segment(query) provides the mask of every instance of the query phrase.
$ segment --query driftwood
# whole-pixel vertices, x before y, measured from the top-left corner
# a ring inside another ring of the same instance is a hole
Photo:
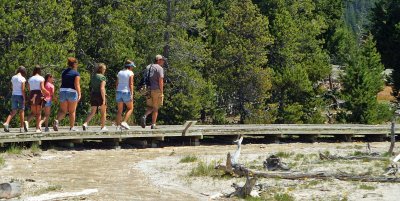
[[[240,164],[231,165],[229,161],[230,154],[228,154],[227,159],[227,166],[221,165],[217,165],[215,169],[223,170],[227,174],[240,177],[245,176],[247,177],[250,176],[258,178],[262,177],[263,178],[274,178],[294,180],[300,180],[312,178],[325,180],[334,178],[335,179],[346,181],[351,181],[372,182],[383,182],[396,183],[400,183],[400,178],[394,177],[387,177],[383,176],[379,177],[373,177],[366,175],[356,175],[345,173],[333,173],[323,172],[309,173],[287,172],[279,172],[275,173],[263,172],[251,170]]]
[[[348,157],[342,156],[331,155],[327,154],[319,153],[319,156],[321,160],[361,160],[365,159],[372,160],[388,160],[388,158],[386,157],[382,157],[373,155],[369,156],[346,156]]]
[[[21,194],[21,185],[18,183],[4,183],[0,184],[0,199],[8,199],[20,196]]]
[[[236,196],[244,198],[250,196],[254,187],[256,184],[257,178],[255,177],[251,177],[247,176],[246,182],[244,186],[242,187],[239,186],[235,183],[231,184],[233,185],[231,186],[235,188],[235,192],[232,193],[226,196],[227,197],[231,197]]]

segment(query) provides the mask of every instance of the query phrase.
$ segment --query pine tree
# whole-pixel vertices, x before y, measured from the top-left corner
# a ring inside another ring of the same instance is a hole
[[[0,32],[0,74],[2,78],[0,82],[1,105],[0,116],[2,120],[8,113],[11,90],[9,90],[10,83],[10,79],[18,66],[23,65],[28,68],[28,76],[30,76],[30,71],[35,64],[42,65],[44,73],[52,73],[57,80],[60,75],[59,71],[65,67],[67,56],[74,56],[68,52],[73,49],[76,41],[76,33],[73,26],[72,15],[73,11],[71,1],[56,1],[52,0],[34,1],[7,1],[0,1],[0,25],[2,28]]]
[[[363,44],[360,51],[356,53],[355,57],[346,69],[342,78],[343,88],[342,92],[343,96],[346,101],[346,109],[352,113],[348,117],[348,121],[354,123],[362,123],[366,124],[377,123],[383,119],[379,119],[377,96],[378,92],[384,87],[384,81],[382,73],[384,68],[380,60],[380,56],[375,47],[375,43],[372,36],[370,34]]]
[[[326,26],[323,17],[316,13],[314,1],[303,1],[299,2],[280,0],[272,0],[268,2],[268,7],[264,7],[264,12],[270,17],[271,21],[270,26],[271,32],[274,37],[274,44],[269,49],[269,60],[268,65],[274,69],[272,95],[269,101],[271,108],[277,108],[277,116],[276,123],[319,123],[323,122],[320,110],[324,109],[319,96],[323,93],[318,86],[318,82],[327,77],[330,73],[329,58],[325,51],[322,48],[323,40],[319,39],[319,36]]]
[[[267,57],[266,47],[272,42],[268,29],[268,19],[260,14],[259,9],[249,0],[239,0],[237,1],[224,1],[220,3],[225,5],[225,11],[221,12],[221,29],[217,33],[212,47],[213,53],[213,61],[210,69],[213,79],[218,87],[219,97],[219,103],[222,107],[227,109],[231,108],[232,115],[240,114],[240,122],[244,123],[246,118],[251,114],[250,108],[259,108],[259,106],[264,104],[265,100],[268,96],[268,91],[270,88],[270,71],[266,69]]]

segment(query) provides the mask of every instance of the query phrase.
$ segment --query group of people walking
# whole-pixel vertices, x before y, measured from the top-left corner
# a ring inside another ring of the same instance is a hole
[[[43,123],[45,127],[45,132],[49,132],[49,119],[51,112],[51,108],[56,98],[54,95],[55,91],[53,75],[47,73],[43,78],[40,66],[35,66],[33,70],[32,75],[28,80],[28,84],[29,98],[27,99],[25,94],[27,73],[25,67],[20,66],[11,80],[12,88],[11,107],[11,111],[3,125],[5,132],[10,132],[9,125],[11,120],[19,111],[20,121],[20,132],[28,132],[29,123],[34,117],[36,121],[36,132],[41,132]],[[59,95],[60,108],[56,118],[53,123],[53,130],[58,131],[59,127],[59,123],[69,112],[69,119],[70,131],[76,131],[80,130],[75,126],[76,111],[77,105],[82,96],[80,85],[80,75],[78,71],[78,60],[73,57],[69,57],[67,63],[68,67],[61,73],[61,83]],[[133,68],[136,67],[133,61],[126,60],[124,67],[117,75],[116,92],[116,99],[118,110],[116,120],[117,129],[121,130],[125,129],[129,130],[128,120],[133,112],[134,78]],[[146,98],[146,104],[147,106],[145,114],[141,117],[140,122],[142,128],[146,128],[146,120],[148,115],[152,114],[152,120],[151,129],[156,129],[156,124],[159,108],[163,103],[164,74],[163,67],[165,60],[163,56],[157,55],[155,58],[154,63],[147,66],[145,71],[150,85],[150,91]],[[91,120],[99,108],[101,116],[101,127],[100,132],[108,132],[106,125],[107,97],[106,89],[107,81],[105,74],[107,67],[104,63],[99,63],[95,74],[91,78],[91,87],[90,98],[91,110],[89,114],[82,125],[82,129],[86,131]],[[31,108],[31,113],[25,119],[25,102],[28,101]],[[124,105],[127,107],[124,117],[122,116]],[[42,109],[45,113],[42,119]]]

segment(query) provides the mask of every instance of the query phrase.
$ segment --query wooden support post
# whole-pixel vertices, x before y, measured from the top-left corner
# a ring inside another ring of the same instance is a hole
[[[73,142],[69,140],[65,140],[57,142],[58,145],[65,148],[74,148],[75,146]]]
[[[200,144],[200,137],[193,137],[191,138],[190,139],[190,145],[193,146],[199,146]]]
[[[119,143],[122,141],[121,138],[113,138],[111,139],[103,139],[102,142],[109,146],[113,147],[115,149],[119,149],[121,148]]]
[[[395,145],[395,120],[396,120],[395,116],[392,120],[391,125],[391,143],[388,151],[389,155],[392,155],[393,154],[393,150]]]
[[[182,132],[182,136],[187,136],[187,135],[189,132],[190,127],[195,125],[197,122],[198,121],[186,121],[184,125],[183,124],[184,130]]]
[[[339,141],[347,142],[351,142],[352,140],[353,135],[350,135],[344,134],[342,135],[334,135],[335,138]]]

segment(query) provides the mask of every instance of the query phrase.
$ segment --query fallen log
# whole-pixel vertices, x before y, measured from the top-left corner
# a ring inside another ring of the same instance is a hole
[[[21,185],[18,183],[4,183],[0,184],[0,199],[8,199],[17,197],[21,195]]]
[[[327,154],[319,153],[319,156],[321,160],[388,160],[388,158],[387,157],[371,156],[346,156],[348,157],[342,156],[331,155]]]

